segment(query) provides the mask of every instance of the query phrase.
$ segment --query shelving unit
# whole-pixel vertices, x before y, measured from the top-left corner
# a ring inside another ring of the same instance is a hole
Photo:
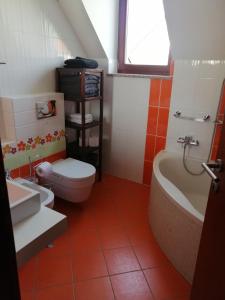
[[[73,101],[76,105],[76,112],[81,114],[81,124],[79,124],[66,120],[66,128],[72,128],[76,130],[76,141],[71,143],[67,142],[67,155],[74,158],[90,163],[96,167],[98,174],[98,179],[101,180],[102,174],[102,149],[103,127],[103,69],[89,69],[67,68],[56,68],[57,84],[57,91],[64,93],[64,99],[67,101]],[[88,97],[85,93],[85,75],[96,75],[100,77],[99,86],[99,91],[98,95]],[[99,115],[98,119],[90,123],[85,123],[86,103],[92,101],[99,101]],[[96,127],[100,128],[98,129],[99,147],[90,147],[85,143],[86,139],[86,130]],[[79,146],[79,138],[81,135],[82,144],[83,145]]]

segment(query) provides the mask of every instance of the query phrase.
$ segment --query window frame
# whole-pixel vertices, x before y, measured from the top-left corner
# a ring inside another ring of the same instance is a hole
[[[169,51],[168,63],[166,66],[158,65],[138,65],[126,64],[125,62],[125,58],[126,36],[126,32],[127,10],[127,0],[120,0],[119,3],[119,17],[118,38],[118,73],[136,74],[155,75],[162,75],[166,76],[170,75],[170,67],[172,59],[171,58],[171,51]]]

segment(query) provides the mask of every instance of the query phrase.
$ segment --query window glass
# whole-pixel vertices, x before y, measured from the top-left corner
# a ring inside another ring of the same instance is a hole
[[[168,61],[170,48],[170,44],[168,34],[163,4],[163,0],[127,0],[126,34],[124,63],[129,65],[151,65],[164,66],[168,65]]]

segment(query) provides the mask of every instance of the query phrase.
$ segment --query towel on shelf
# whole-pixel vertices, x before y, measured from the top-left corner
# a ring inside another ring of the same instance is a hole
[[[98,65],[97,61],[90,59],[79,57],[74,58],[76,59],[69,59],[64,61],[65,67],[70,68],[89,68],[94,69],[98,67]]]
[[[99,83],[100,81],[100,76],[91,74],[86,74],[85,77],[85,83],[92,83],[93,80],[93,83]]]
[[[82,118],[81,114],[77,113],[73,114],[70,114],[66,116],[66,119],[70,121],[71,122],[79,124],[82,124]],[[93,115],[91,114],[85,114],[85,123],[89,123],[93,122]]]

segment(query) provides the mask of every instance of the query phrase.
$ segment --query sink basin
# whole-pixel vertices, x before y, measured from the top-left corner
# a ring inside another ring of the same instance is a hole
[[[18,183],[11,181],[7,180],[7,185],[11,214],[12,224],[14,225],[19,222],[28,217],[36,213],[40,210],[41,206],[40,195],[38,191],[29,188],[24,186],[22,186]]]
[[[40,198],[41,204],[50,208],[53,208],[54,204],[54,193],[50,190],[35,183],[22,178],[17,178],[15,181],[23,186],[27,187],[39,193],[40,194]]]

